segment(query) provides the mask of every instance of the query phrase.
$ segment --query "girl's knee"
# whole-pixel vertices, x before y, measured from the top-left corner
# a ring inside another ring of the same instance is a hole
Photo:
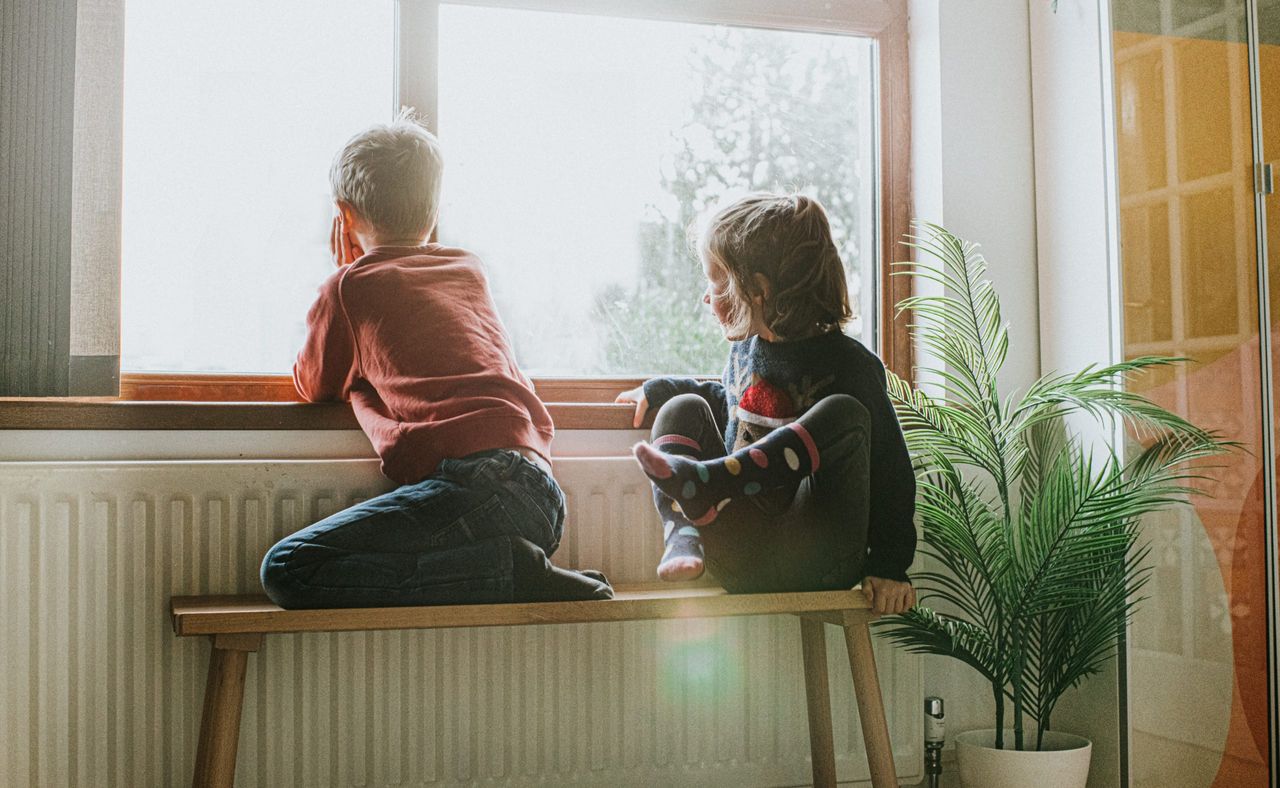
[[[710,415],[711,411],[709,405],[705,399],[695,393],[682,393],[671,398],[658,410],[659,414],[665,413],[682,415],[687,414],[705,414]]]
[[[828,395],[813,406],[812,411],[830,412],[836,415],[842,422],[861,425],[867,425],[870,421],[870,416],[865,406],[856,398],[850,395],[841,393]]]
[[[691,393],[682,393],[665,402],[656,414],[651,434],[651,440],[671,433],[689,435],[710,424],[714,430],[715,421],[710,406],[701,396]]]

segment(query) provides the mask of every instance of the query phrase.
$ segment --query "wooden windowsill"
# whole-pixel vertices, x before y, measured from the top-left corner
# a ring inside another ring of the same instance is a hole
[[[125,372],[120,376],[119,399],[125,401],[216,403],[230,402],[245,403],[300,403],[291,375],[285,374],[258,374],[152,373]],[[637,377],[544,377],[533,379],[535,391],[547,403],[611,403],[619,392],[639,386],[646,379]]]
[[[112,398],[0,398],[0,430],[358,430],[359,426],[348,403],[246,402],[125,401]],[[548,403],[547,407],[558,430],[596,429],[617,430],[632,429],[633,406],[608,403]]]
[[[148,374],[126,373],[121,376],[120,397],[64,398],[0,398],[0,430],[360,430],[349,403],[301,403],[289,375]],[[641,385],[643,378],[540,378],[533,381],[558,430],[631,430],[634,406],[612,402],[619,392]]]

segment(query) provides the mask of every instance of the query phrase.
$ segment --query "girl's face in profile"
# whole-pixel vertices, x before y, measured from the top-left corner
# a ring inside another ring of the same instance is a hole
[[[730,291],[729,273],[722,263],[702,255],[702,265],[708,284],[702,298],[704,304],[708,306],[721,327],[727,341],[739,341],[757,335],[769,341],[775,341],[776,337],[765,325],[762,317],[763,301],[768,295],[768,283],[757,273],[757,282],[762,286],[763,294],[753,296],[746,306],[750,314],[750,323],[745,331],[732,332],[729,326],[734,309],[733,296]]]
[[[732,303],[729,291],[729,274],[723,265],[717,261],[708,259],[707,255],[702,255],[702,265],[707,281],[707,287],[702,297],[703,303],[707,305],[724,332],[726,339],[733,341],[745,338],[740,336],[730,336],[727,326],[732,312]]]

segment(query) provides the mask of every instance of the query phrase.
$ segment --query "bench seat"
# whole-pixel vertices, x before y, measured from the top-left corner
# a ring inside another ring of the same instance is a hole
[[[304,610],[284,610],[260,595],[226,596],[176,596],[171,598],[170,615],[176,636],[209,636],[212,646],[193,786],[233,786],[248,653],[258,651],[265,635],[273,634],[614,622],[780,614],[799,615],[815,787],[836,785],[824,623],[840,626],[844,632],[874,788],[889,788],[897,783],[868,624],[874,617],[860,589],[790,593],[730,594],[717,587],[662,584],[615,588],[615,599],[598,601]]]
[[[180,596],[171,598],[173,625],[176,635],[257,634],[445,628],[571,623],[583,623],[774,614],[835,614],[847,610],[867,610],[866,598],[859,589],[834,591],[732,595],[717,587],[673,588],[670,584],[617,587],[613,600],[405,607],[307,610],[284,610],[264,596]]]

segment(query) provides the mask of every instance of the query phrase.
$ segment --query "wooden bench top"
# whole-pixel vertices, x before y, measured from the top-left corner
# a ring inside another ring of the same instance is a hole
[[[646,586],[616,587],[613,600],[408,607],[296,610],[283,610],[261,595],[227,596],[177,596],[170,599],[173,628],[178,636],[416,629],[601,622],[778,614],[812,614],[820,619],[848,610],[870,611],[861,588],[833,591],[751,594],[730,594],[717,587]]]

